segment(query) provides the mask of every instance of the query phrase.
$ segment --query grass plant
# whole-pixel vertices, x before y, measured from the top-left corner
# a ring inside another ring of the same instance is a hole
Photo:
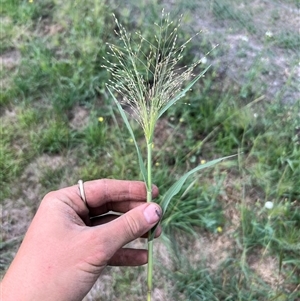
[[[141,171],[147,190],[147,202],[152,202],[152,153],[154,133],[158,119],[173,105],[189,91],[192,87],[205,73],[209,67],[191,80],[194,69],[200,65],[202,58],[197,60],[190,66],[180,66],[184,49],[191,39],[179,46],[177,45],[178,31],[180,24],[180,19],[177,25],[173,26],[173,22],[170,21],[170,16],[162,11],[162,15],[160,23],[155,23],[158,32],[154,39],[156,43],[152,43],[141,34],[137,33],[140,39],[139,44],[133,44],[126,30],[115,17],[117,28],[115,32],[120,38],[123,45],[119,46],[109,44],[111,59],[116,59],[116,63],[112,60],[107,60],[107,65],[105,66],[112,76],[108,88],[135,143]],[[165,213],[173,196],[177,194],[189,176],[200,170],[215,165],[226,158],[221,158],[198,166],[185,174],[175,183],[170,188],[166,193],[162,202],[163,215]],[[144,133],[147,149],[147,162],[145,167],[142,156],[134,134],[122,105],[127,105],[132,111],[135,118],[141,126]],[[151,301],[151,297],[153,288],[152,282],[153,276],[153,246],[154,228],[148,233],[148,249],[147,300]],[[118,101],[111,90],[112,89],[121,95],[121,105]],[[187,86],[183,88],[184,83]]]

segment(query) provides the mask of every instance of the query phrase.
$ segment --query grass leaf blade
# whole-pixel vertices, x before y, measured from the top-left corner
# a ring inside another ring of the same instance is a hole
[[[187,91],[191,89],[191,88],[206,72],[210,67],[212,65],[210,65],[198,75],[188,84],[186,88],[179,93],[172,99],[168,102],[166,106],[165,106],[159,111],[158,118],[159,118],[177,101],[185,95]]]
[[[140,168],[143,178],[144,182],[147,183],[147,173],[145,165],[142,157],[141,152],[136,141],[134,134],[127,117],[122,107],[109,88],[108,89],[108,90],[110,93],[116,104],[122,118],[132,138],[135,145],[138,157],[139,164]]]
[[[161,203],[162,211],[163,209],[163,214],[165,213],[169,204],[171,200],[180,190],[189,176],[205,168],[211,167],[216,164],[226,159],[236,156],[237,155],[233,155],[225,157],[224,157],[217,159],[211,161],[200,165],[191,170],[182,176],[178,181],[173,184],[165,194],[163,199]]]

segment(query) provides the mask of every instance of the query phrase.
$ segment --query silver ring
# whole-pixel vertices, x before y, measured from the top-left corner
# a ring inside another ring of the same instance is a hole
[[[78,181],[78,186],[80,194],[80,196],[82,200],[85,204],[87,207],[87,203],[84,189],[83,181],[81,180]]]

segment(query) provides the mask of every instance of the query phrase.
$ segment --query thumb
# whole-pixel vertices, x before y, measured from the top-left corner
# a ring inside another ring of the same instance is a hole
[[[107,224],[106,225],[106,230],[107,240],[110,244],[109,248],[112,252],[112,254],[122,247],[126,244],[138,238],[147,232],[158,223],[162,215],[162,211],[159,205],[155,203],[147,203],[134,208],[127,212],[118,218]]]

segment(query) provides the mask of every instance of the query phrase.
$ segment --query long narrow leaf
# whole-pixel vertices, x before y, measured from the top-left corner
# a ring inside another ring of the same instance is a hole
[[[237,155],[232,155],[230,156],[229,156],[213,160],[204,164],[200,165],[195,168],[191,170],[181,177],[178,181],[173,184],[165,194],[163,199],[161,205],[163,212],[164,213],[165,213],[172,198],[178,193],[189,176],[205,168],[211,167],[212,166],[226,159],[236,156]]]
[[[161,207],[163,212],[164,215],[166,211],[170,202],[175,195],[179,192],[187,179],[187,178],[196,172],[201,170],[205,168],[211,167],[216,164],[226,159],[236,156],[237,155],[233,155],[229,156],[213,160],[204,164],[200,165],[195,168],[191,170],[181,177],[178,181],[173,184],[165,194],[161,203]],[[148,239],[149,241],[154,239],[156,229],[158,225],[157,223],[150,231],[150,235]]]
[[[109,88],[108,89],[108,90],[110,93],[116,104],[122,118],[132,138],[135,145],[138,157],[138,160],[141,172],[142,172],[143,179],[146,184],[147,182],[147,173],[145,165],[139,148],[135,138],[134,134],[127,117],[122,107]]]
[[[179,93],[172,99],[168,102],[166,106],[165,106],[159,111],[158,118],[160,118],[173,104],[185,95],[187,91],[189,91],[194,84],[203,76],[210,67],[210,64],[208,67],[197,76],[188,84],[186,88]]]

